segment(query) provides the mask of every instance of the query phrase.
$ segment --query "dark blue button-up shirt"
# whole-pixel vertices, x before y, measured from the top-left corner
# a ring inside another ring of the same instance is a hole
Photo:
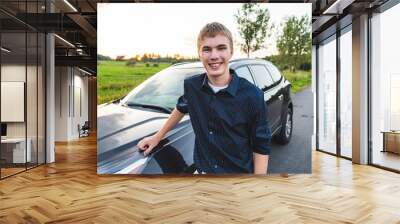
[[[264,101],[264,93],[258,88],[243,78],[239,77],[231,70],[232,79],[227,88],[214,93],[208,83],[208,79],[206,73],[185,79],[184,84],[184,95],[179,98],[176,108],[183,113],[189,113],[195,136],[194,162],[199,171],[209,173],[252,173],[254,169],[253,160],[253,152],[266,155],[270,153],[270,145],[271,133],[267,124],[266,109],[266,105]]]

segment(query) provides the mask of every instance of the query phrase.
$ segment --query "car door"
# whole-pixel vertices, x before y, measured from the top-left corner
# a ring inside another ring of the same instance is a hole
[[[235,70],[236,74],[240,77],[241,77],[247,80],[251,83],[257,86],[251,73],[250,68],[249,70],[248,66],[245,65],[240,67],[236,69]],[[271,123],[268,119],[269,123],[268,121],[269,128],[272,128]],[[267,115],[269,119],[269,113],[267,110]]]
[[[265,65],[261,64],[251,64],[250,68],[254,78],[255,78],[256,84],[264,93],[264,99],[266,103],[267,107],[267,111],[268,121],[272,131],[274,131],[278,128],[280,124],[279,120],[280,116],[280,111],[278,93],[278,88],[274,87],[274,82],[270,74]]]
[[[285,97],[284,94],[285,94],[285,90],[282,86],[281,82],[283,77],[282,76],[280,72],[273,64],[269,63],[267,63],[267,68],[270,73],[272,78],[274,82],[274,85],[277,91],[276,93],[277,97],[277,101],[276,103],[277,108],[280,108],[276,111],[278,112],[277,117],[277,118],[280,122],[282,115]]]

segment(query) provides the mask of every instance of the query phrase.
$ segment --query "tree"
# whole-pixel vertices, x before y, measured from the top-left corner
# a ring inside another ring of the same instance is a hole
[[[137,63],[136,58],[133,57],[133,58],[128,59],[128,61],[126,63],[127,66],[136,66]]]
[[[239,33],[244,42],[240,44],[241,48],[247,55],[247,57],[250,57],[250,52],[256,51],[266,46],[263,45],[265,38],[270,36],[269,30],[273,29],[273,24],[269,25],[270,15],[268,9],[262,9],[258,4],[254,3],[245,3],[237,12],[234,16],[238,25]]]
[[[141,56],[141,60],[144,62],[147,62],[149,58],[148,54],[146,53],[144,53],[142,57]]]
[[[105,56],[100,54],[97,54],[97,59],[98,61],[103,60],[112,60],[109,56]]]
[[[298,68],[302,57],[311,53],[311,42],[310,21],[309,17],[305,15],[301,17],[292,16],[286,19],[283,26],[283,30],[282,34],[278,37],[277,44],[277,48],[280,54],[287,58],[288,61],[293,72]]]
[[[119,56],[117,56],[116,59],[116,61],[124,61],[125,59],[124,60],[125,56],[123,55]]]

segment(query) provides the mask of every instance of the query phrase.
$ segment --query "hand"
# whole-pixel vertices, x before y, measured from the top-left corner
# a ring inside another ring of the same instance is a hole
[[[155,146],[157,146],[161,139],[156,135],[152,135],[152,136],[147,137],[141,140],[137,145],[142,152],[143,150],[144,156],[146,156],[152,151]]]
[[[268,165],[269,155],[264,155],[257,153],[253,152],[254,166],[254,174],[261,174],[266,175],[267,173]]]

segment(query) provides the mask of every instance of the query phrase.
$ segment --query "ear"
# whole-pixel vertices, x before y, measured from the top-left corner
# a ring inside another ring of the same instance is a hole
[[[229,45],[231,56],[232,57],[234,52],[233,43],[232,46]]]
[[[234,57],[233,56],[234,51],[232,47],[230,50],[230,58]]]

